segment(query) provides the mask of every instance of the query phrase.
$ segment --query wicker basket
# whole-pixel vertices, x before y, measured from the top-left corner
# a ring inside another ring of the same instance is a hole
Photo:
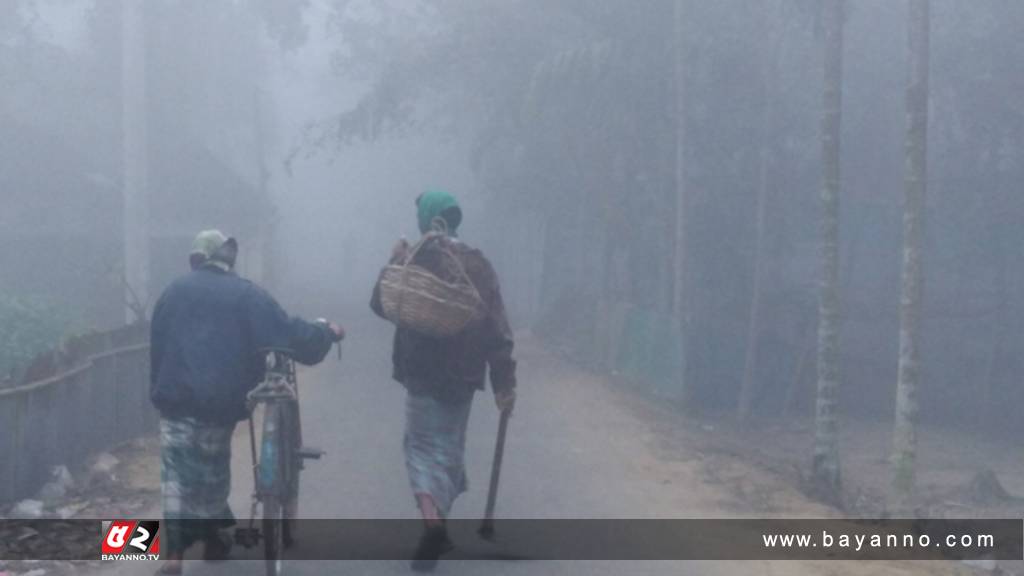
[[[418,251],[440,236],[432,233],[425,236],[413,249],[401,264],[393,264],[385,267],[380,279],[381,304],[385,316],[397,326],[430,336],[442,338],[456,335],[483,316],[484,308],[482,298],[465,271],[460,260],[446,247],[441,243],[443,256],[452,259],[460,276],[456,282],[447,282],[423,267],[412,263]]]

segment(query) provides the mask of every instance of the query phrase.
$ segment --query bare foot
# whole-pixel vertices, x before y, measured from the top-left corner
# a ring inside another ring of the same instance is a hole
[[[443,524],[441,516],[431,495],[423,493],[416,493],[416,497],[422,517],[425,523],[430,526],[435,526]]]

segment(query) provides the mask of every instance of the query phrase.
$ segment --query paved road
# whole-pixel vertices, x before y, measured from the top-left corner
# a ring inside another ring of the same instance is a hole
[[[681,491],[662,478],[654,478],[640,459],[631,459],[643,423],[619,408],[595,380],[528,342],[520,351],[520,397],[509,435],[498,514],[507,518],[621,518],[686,516],[667,491]],[[332,354],[324,364],[300,373],[305,440],[329,451],[325,459],[310,464],[302,477],[300,515],[313,518],[415,518],[416,511],[407,483],[401,450],[404,390],[390,379],[390,327],[369,316],[346,322],[350,335],[340,364]],[[644,574],[717,573],[712,564],[657,562],[559,562],[475,560],[441,562],[437,574]],[[467,452],[471,490],[456,503],[453,517],[477,518],[483,511],[498,414],[489,393],[477,395],[472,414]],[[292,561],[288,569],[296,574],[410,574],[406,561],[354,562]],[[236,435],[232,506],[240,518],[247,514],[252,480],[248,473],[248,439],[243,426]],[[189,562],[187,574],[262,574],[261,562],[235,561],[218,565]],[[464,553],[475,557],[502,552],[481,542],[459,542]],[[152,573],[152,564],[120,564],[111,573],[128,575]]]
[[[727,454],[708,453],[684,430],[675,411],[653,407],[546,352],[529,338],[522,338],[517,356],[520,361],[520,397],[508,440],[498,518],[644,518],[751,517],[759,514],[735,494],[737,486],[742,493],[772,492],[776,513],[791,517],[825,517],[830,511],[808,501],[786,482]],[[350,333],[341,364],[333,358],[300,374],[305,440],[329,450],[326,459],[311,464],[303,475],[299,514],[308,518],[396,519],[417,517],[408,486],[401,450],[404,390],[390,379],[390,327],[366,313],[355,318],[342,316]],[[532,575],[719,575],[912,576],[962,573],[957,563],[799,562],[627,562],[496,560],[502,554],[515,555],[517,551],[494,548],[472,537],[456,542],[463,557],[488,559],[442,561],[436,574],[507,576]],[[471,490],[456,503],[454,517],[477,518],[483,510],[497,415],[489,394],[477,396],[472,414],[467,453]],[[410,575],[407,561],[369,562],[289,561],[287,572],[298,575],[349,574]],[[232,507],[241,519],[247,515],[252,482],[249,472],[248,437],[244,427],[239,427],[234,446]],[[200,576],[219,574],[262,575],[263,562],[237,560],[220,564],[187,562],[186,574]],[[154,573],[153,563],[114,563],[98,572],[79,570],[94,576],[140,576]],[[141,466],[155,484],[155,459]]]

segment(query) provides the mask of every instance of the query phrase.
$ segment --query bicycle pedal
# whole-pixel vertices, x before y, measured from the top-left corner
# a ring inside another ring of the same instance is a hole
[[[234,542],[247,549],[257,546],[261,538],[259,529],[253,528],[235,528]]]
[[[327,453],[320,449],[312,447],[302,446],[297,452],[298,456],[302,459],[309,459],[318,460]]]

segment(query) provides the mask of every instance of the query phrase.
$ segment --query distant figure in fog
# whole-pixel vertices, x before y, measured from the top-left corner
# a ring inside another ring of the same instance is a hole
[[[433,570],[440,556],[453,548],[444,525],[456,498],[467,489],[464,454],[467,426],[474,392],[484,388],[487,367],[498,410],[511,411],[515,404],[516,364],[512,356],[513,338],[506,316],[496,273],[482,253],[459,240],[456,233],[463,217],[455,197],[441,191],[430,191],[419,196],[416,201],[419,231],[424,234],[435,230],[444,234],[438,241],[426,244],[413,261],[444,280],[451,281],[453,273],[442,265],[440,249],[448,249],[459,261],[482,298],[486,310],[482,321],[449,338],[434,338],[400,327],[396,329],[393,346],[393,377],[407,389],[404,453],[411,487],[425,525],[412,568],[421,571]],[[393,249],[391,263],[404,262],[410,248],[403,238]],[[378,279],[371,301],[371,308],[382,317],[381,284]]]
[[[344,332],[340,326],[323,321],[312,323],[288,316],[271,295],[253,283],[236,275],[233,270],[238,249],[236,241],[215,230],[201,232],[196,238],[190,256],[191,272],[171,283],[156,303],[151,326],[151,400],[161,414],[160,431],[162,454],[161,482],[165,523],[162,538],[162,554],[166,560],[158,574],[181,574],[183,552],[195,542],[203,541],[205,560],[226,559],[232,542],[222,530],[235,522],[227,501],[231,484],[230,465],[231,439],[236,422],[247,418],[246,395],[263,376],[264,358],[260,351],[267,348],[286,348],[294,351],[294,360],[307,364],[318,364]],[[201,520],[206,522],[176,522],[182,520]]]

